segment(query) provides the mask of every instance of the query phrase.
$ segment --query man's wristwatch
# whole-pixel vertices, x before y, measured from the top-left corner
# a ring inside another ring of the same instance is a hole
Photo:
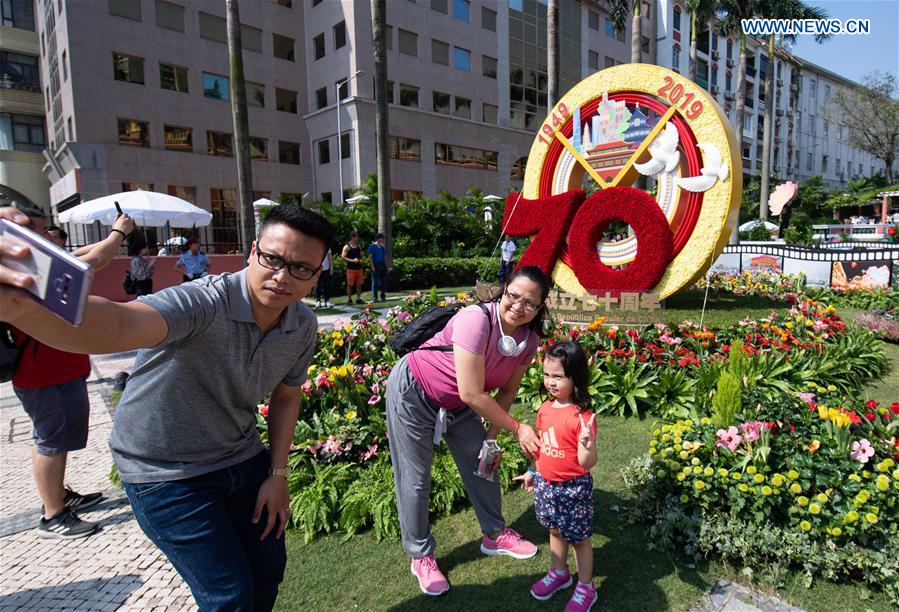
[[[287,480],[289,478],[290,470],[289,466],[278,468],[270,468],[269,473],[271,475],[279,476],[283,477]]]

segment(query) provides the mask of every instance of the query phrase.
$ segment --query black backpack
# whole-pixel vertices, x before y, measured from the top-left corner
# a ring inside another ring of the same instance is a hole
[[[0,382],[7,382],[11,381],[15,374],[23,351],[30,338],[27,338],[21,347],[16,346],[11,327],[5,323],[0,325]]]
[[[443,306],[434,306],[426,310],[417,316],[401,330],[394,335],[389,344],[399,358],[415,350],[428,350],[453,351],[453,346],[441,346],[421,347],[421,345],[443,329],[452,317],[466,305],[459,302]],[[490,328],[488,335],[492,332],[492,318],[483,303],[477,303],[487,317]]]
[[[137,282],[130,274],[130,271],[127,271],[124,277],[123,282],[123,289],[127,295],[136,295],[138,291]]]

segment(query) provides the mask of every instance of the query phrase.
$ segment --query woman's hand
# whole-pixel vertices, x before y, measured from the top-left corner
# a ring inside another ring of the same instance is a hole
[[[538,436],[532,427],[525,423],[520,422],[515,434],[521,448],[524,453],[532,458],[538,455],[540,446]]]
[[[116,219],[113,225],[113,229],[123,232],[126,235],[130,234],[135,228],[134,222],[130,216],[126,214],[121,214]]]
[[[513,478],[513,481],[522,481],[522,488],[528,491],[533,491],[534,487],[534,477],[530,470],[520,475]]]

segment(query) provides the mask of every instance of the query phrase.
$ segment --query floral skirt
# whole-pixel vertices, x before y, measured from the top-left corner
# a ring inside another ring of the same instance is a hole
[[[539,473],[535,477],[535,508],[538,521],[548,529],[557,529],[565,541],[573,544],[578,543],[592,536],[593,510],[593,477],[589,473],[561,482],[547,482]]]

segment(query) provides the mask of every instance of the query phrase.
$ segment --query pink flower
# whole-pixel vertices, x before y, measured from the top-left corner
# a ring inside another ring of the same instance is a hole
[[[810,406],[812,405],[815,397],[814,393],[806,392],[799,392],[795,395]]]
[[[738,432],[736,426],[730,426],[727,430],[721,429],[717,430],[716,434],[720,437],[716,442],[716,446],[725,446],[732,452],[736,450],[742,439]]]
[[[816,320],[813,324],[813,329],[817,331],[822,331],[827,329],[829,325],[825,322],[821,320]]]
[[[371,376],[371,375],[374,370],[374,366],[370,365],[371,364],[367,364],[363,366],[362,371],[364,376],[367,377]]]
[[[861,439],[863,440],[853,442],[851,448],[851,455],[852,459],[856,460],[863,464],[867,463],[869,459],[873,456],[875,452],[869,441],[866,439]]]
[[[670,345],[676,345],[681,344],[683,340],[680,338],[675,338],[669,335],[667,331],[659,338],[660,341]]]
[[[410,312],[404,310],[400,312],[396,315],[396,320],[401,323],[403,323],[412,319],[412,316]]]
[[[371,385],[370,390],[371,388],[372,393],[376,394],[380,393],[380,386],[379,382],[376,382]]]
[[[307,394],[311,393],[313,389],[313,385],[311,381],[307,379],[304,383],[301,388],[303,392]]]
[[[369,446],[369,447],[361,456],[361,460],[366,461],[372,459],[376,456],[377,452],[378,444],[373,444]]]
[[[770,423],[755,420],[750,422],[741,424],[744,439],[750,443],[758,439],[762,430],[770,430]]]
[[[315,383],[316,387],[327,387],[329,384],[328,374],[323,370],[315,379]]]
[[[369,404],[367,405],[374,405],[380,402],[381,398],[379,395],[372,395],[369,399],[367,403]]]
[[[260,404],[257,406],[259,414],[265,418],[267,418],[269,414],[269,406],[266,404]]]
[[[322,448],[324,452],[330,454],[335,455],[339,455],[342,450],[340,441],[338,441],[332,433],[325,442]]]

